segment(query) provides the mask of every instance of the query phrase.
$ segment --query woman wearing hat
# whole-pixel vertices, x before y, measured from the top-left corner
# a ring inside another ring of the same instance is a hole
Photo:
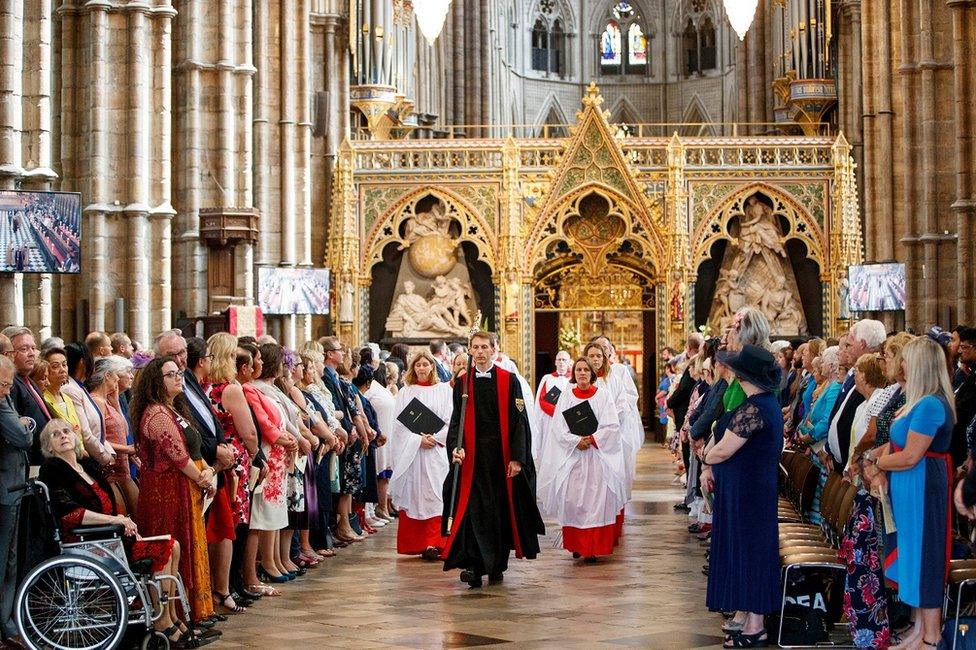
[[[777,469],[783,443],[784,419],[774,392],[780,385],[782,370],[768,350],[754,345],[744,345],[738,353],[720,353],[718,359],[732,370],[747,398],[730,416],[725,434],[706,456],[704,462],[712,467],[715,493],[707,603],[711,611],[736,611],[736,617],[724,628],[728,636],[724,647],[735,648],[766,646],[769,640],[764,628],[763,615],[778,610],[780,602],[780,569],[778,552],[777,497]]]

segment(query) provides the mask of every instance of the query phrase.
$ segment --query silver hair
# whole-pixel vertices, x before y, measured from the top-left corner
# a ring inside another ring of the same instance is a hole
[[[50,349],[64,349],[65,345],[63,338],[59,337],[49,337],[43,341],[40,347],[41,356]]]
[[[746,306],[735,312],[739,319],[738,341],[740,345],[754,345],[769,350],[771,346],[769,341],[770,331],[770,326],[767,318],[758,308]]]
[[[96,360],[93,365],[93,370],[89,378],[86,383],[90,390],[94,389],[104,383],[106,376],[111,373],[118,374],[126,372],[132,369],[133,365],[129,360],[117,355],[113,355],[105,357],[101,357]]]
[[[839,367],[839,346],[832,346],[825,349],[820,356],[822,374],[826,374],[825,371],[829,366],[835,373]]]
[[[870,319],[864,319],[857,322],[851,327],[850,334],[853,339],[860,340],[871,350],[877,350],[886,341],[887,333],[885,326],[881,321]]]
[[[44,426],[39,435],[39,447],[42,455],[46,458],[50,458],[54,456],[51,447],[51,441],[55,429],[65,427],[72,431],[73,426],[65,420],[58,418],[54,418]],[[75,435],[75,453],[77,459],[81,459],[83,454],[83,447],[82,442],[79,436]]]
[[[178,329],[171,329],[162,332],[155,337],[153,344],[153,351],[155,356],[160,356],[161,354],[160,344],[164,340],[171,337],[183,337],[183,332]]]
[[[33,335],[32,330],[26,327],[13,325],[7,327],[2,330],[2,334],[12,341],[17,337],[25,335]]]

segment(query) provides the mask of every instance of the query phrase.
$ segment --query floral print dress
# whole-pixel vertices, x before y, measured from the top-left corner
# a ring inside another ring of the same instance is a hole
[[[891,641],[891,635],[876,521],[875,499],[866,491],[862,489],[855,494],[851,517],[845,527],[844,537],[838,553],[839,557],[847,566],[843,607],[854,646],[860,648],[876,648],[882,650],[887,649]]]

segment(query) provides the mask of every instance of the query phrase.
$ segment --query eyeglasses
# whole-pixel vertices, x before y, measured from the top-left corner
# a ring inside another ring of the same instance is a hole
[[[179,371],[172,371],[161,374],[163,377],[169,379],[173,379],[178,377],[182,377],[182,373]]]
[[[967,343],[960,343],[958,346],[958,350],[961,351],[966,351],[974,348],[973,344]]]
[[[326,350],[326,352],[344,352],[344,349],[340,347],[336,347],[338,348],[331,348]]]
[[[0,381],[0,389],[11,387],[13,384],[13,382]]]
[[[211,361],[214,357],[214,354],[207,354],[203,356],[202,359],[211,359]]]

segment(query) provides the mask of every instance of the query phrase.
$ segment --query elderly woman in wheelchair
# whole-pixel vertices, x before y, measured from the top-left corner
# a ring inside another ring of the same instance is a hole
[[[136,525],[128,516],[119,513],[115,495],[95,462],[81,457],[78,439],[69,423],[55,418],[40,433],[40,448],[46,459],[40,469],[39,480],[48,486],[52,512],[62,532],[63,541],[69,543],[79,540],[71,531],[80,526],[121,526],[124,530],[123,541],[126,557],[131,565],[151,566],[153,576],[177,576],[181,548],[175,539],[142,539],[139,535]],[[154,624],[155,629],[166,636],[173,648],[196,647],[212,639],[199,637],[179,619],[177,612],[178,598],[174,597],[176,586],[172,580],[160,580],[161,588],[166,595],[168,604]]]

